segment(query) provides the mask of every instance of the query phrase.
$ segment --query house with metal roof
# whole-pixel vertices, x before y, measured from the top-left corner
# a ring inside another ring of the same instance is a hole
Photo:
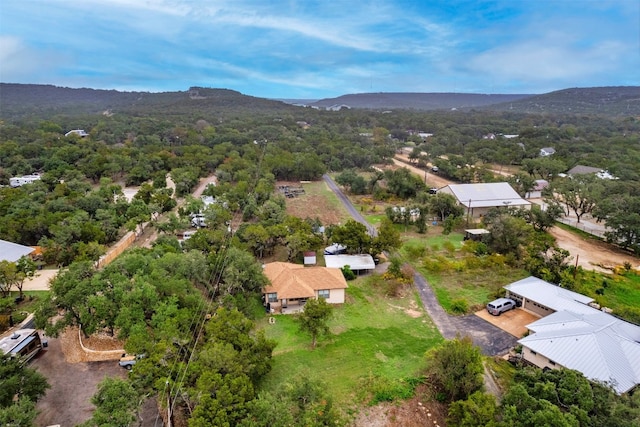
[[[306,301],[311,298],[324,298],[328,303],[335,304],[345,303],[345,290],[348,286],[341,270],[337,268],[319,267],[307,267],[297,264],[282,262],[273,262],[265,265],[263,271],[270,284],[263,288],[264,302],[269,310],[278,311],[283,313],[294,312],[302,310]]]
[[[501,182],[497,183],[454,184],[439,188],[438,192],[453,195],[457,200],[459,204],[465,208],[465,214],[475,218],[485,215],[491,208],[500,207],[518,207],[526,209],[530,209],[531,203],[523,198],[506,182]]]
[[[517,300],[523,307],[544,317],[528,325],[530,334],[517,342],[523,346],[522,355],[525,360],[541,368],[556,368],[563,367],[579,371],[589,379],[609,384],[617,393],[626,393],[637,387],[640,382],[640,326],[629,323],[596,308],[593,299],[534,277],[530,277],[505,286],[508,297]]]
[[[4,240],[0,240],[0,261],[4,261],[15,262],[19,260],[22,256],[26,256],[30,254],[36,250],[33,247],[25,246]]]

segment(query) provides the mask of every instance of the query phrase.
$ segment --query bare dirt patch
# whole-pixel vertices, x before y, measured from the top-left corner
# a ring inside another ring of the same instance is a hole
[[[31,364],[46,377],[51,387],[43,398],[38,401],[36,408],[39,412],[34,425],[43,426],[58,424],[65,426],[73,426],[81,423],[91,417],[94,407],[90,400],[97,390],[97,385],[105,376],[125,378],[127,370],[120,367],[117,362],[111,361],[84,363],[85,362],[70,363],[65,360],[63,338],[58,339],[49,337],[49,346]]]
[[[338,224],[345,221],[348,216],[341,204],[337,206],[333,206],[325,195],[317,191],[311,191],[313,186],[322,186],[326,188],[325,182],[314,182],[307,184],[300,184],[300,182],[288,182],[280,181],[275,185],[280,186],[302,187],[310,190],[305,193],[291,198],[286,198],[286,211],[289,215],[304,219],[309,218],[313,219],[318,218],[323,225],[327,225]]]
[[[352,425],[355,427],[401,427],[446,426],[447,406],[432,399],[428,391],[426,386],[422,385],[417,388],[415,397],[399,403],[382,403],[374,406],[362,408]]]
[[[605,242],[593,239],[586,239],[579,235],[555,226],[548,230],[552,236],[556,238],[557,244],[560,248],[567,250],[573,256],[572,263],[581,266],[585,269],[608,273],[614,268],[622,265],[626,262],[630,263],[635,269],[640,269],[640,259],[629,254]]]
[[[80,339],[77,326],[73,328],[67,328],[60,336],[61,348],[67,363],[75,363],[90,362],[110,360],[119,360],[122,354],[123,342],[105,334],[100,334],[94,335],[88,338],[82,337],[82,344],[91,351],[85,351],[80,344]]]

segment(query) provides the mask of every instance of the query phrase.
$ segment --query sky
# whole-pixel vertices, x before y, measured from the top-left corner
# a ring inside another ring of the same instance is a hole
[[[158,92],[187,90],[192,86],[233,89],[247,95],[266,98],[319,99],[355,93],[380,92],[441,92],[538,94],[573,87],[612,86],[640,86],[640,0],[320,0],[0,0],[0,82],[46,84],[66,87]]]

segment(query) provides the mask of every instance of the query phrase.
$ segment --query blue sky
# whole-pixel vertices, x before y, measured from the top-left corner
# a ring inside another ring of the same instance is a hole
[[[326,98],[349,93],[390,92],[542,93],[570,87],[640,85],[640,0],[506,0],[502,1],[374,0],[0,0],[0,81],[8,83],[33,83],[134,91],[185,91],[191,86],[234,89],[248,95],[271,98]]]

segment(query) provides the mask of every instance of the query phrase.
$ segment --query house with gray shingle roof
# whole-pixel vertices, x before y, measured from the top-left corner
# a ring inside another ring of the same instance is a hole
[[[589,379],[609,384],[617,393],[626,393],[640,385],[640,327],[618,318],[591,305],[593,299],[534,277],[530,277],[505,286],[508,297],[515,299],[525,308],[544,317],[528,325],[530,334],[517,342],[523,346],[522,354],[524,359],[541,368],[558,368],[562,367],[579,371]]]

